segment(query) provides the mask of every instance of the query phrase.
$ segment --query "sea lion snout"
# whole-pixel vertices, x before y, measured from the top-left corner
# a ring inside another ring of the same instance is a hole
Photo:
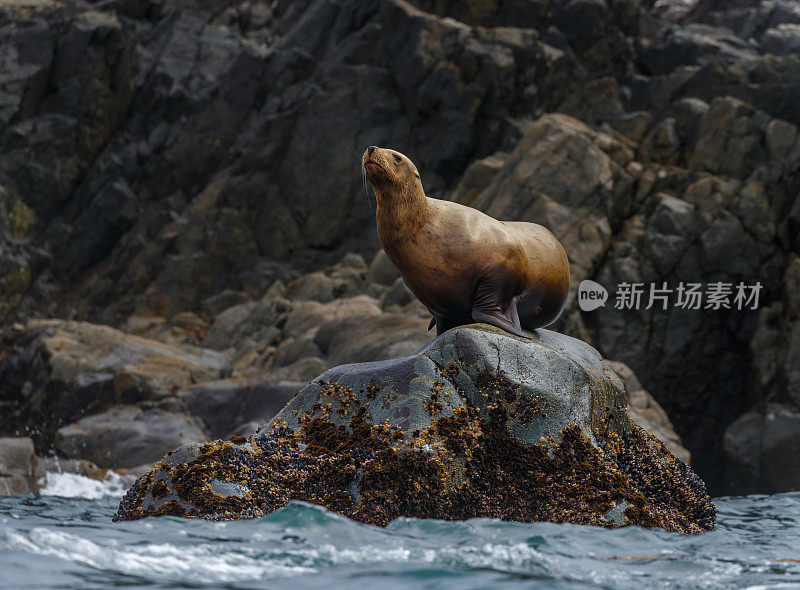
[[[409,158],[397,151],[372,145],[367,148],[363,155],[362,162],[366,176],[374,185],[388,184],[403,186],[410,183],[419,182],[419,173]]]
[[[384,154],[385,150],[376,146],[369,146],[363,156],[362,161],[366,176],[373,184],[378,183],[382,183],[394,180],[391,167]]]

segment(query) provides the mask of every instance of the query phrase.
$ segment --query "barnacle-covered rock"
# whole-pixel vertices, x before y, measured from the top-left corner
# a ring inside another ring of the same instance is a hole
[[[383,526],[399,516],[448,519],[494,517],[508,520],[569,522],[615,527],[633,524],[695,534],[714,527],[716,511],[701,480],[659,441],[634,424],[627,414],[623,384],[592,347],[572,337],[539,329],[529,341],[481,324],[450,330],[413,355],[388,361],[345,365],[327,371],[303,389],[250,440],[241,437],[199,445],[187,445],[168,455],[133,486],[121,503],[116,520],[130,520],[156,514],[220,519],[262,516],[295,499],[316,503],[362,522]]]

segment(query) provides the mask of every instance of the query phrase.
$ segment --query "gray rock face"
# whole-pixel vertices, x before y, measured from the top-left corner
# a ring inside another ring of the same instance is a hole
[[[762,490],[764,482],[769,486],[768,491],[789,490],[800,490],[800,414],[785,405],[772,403],[767,405],[763,410],[749,412],[741,416],[726,429],[724,442],[729,468],[730,485],[737,489],[757,491]]]
[[[189,388],[180,394],[182,400],[191,414],[199,418],[203,421],[208,436],[212,438],[224,438],[236,428],[253,421],[262,424],[277,413],[304,385],[299,382],[264,383],[258,380],[248,383],[241,380],[226,380],[200,384]]]
[[[694,533],[713,528],[715,510],[698,477],[654,438],[649,437],[628,418],[623,384],[592,347],[574,338],[540,329],[528,341],[481,324],[451,329],[414,354],[386,361],[343,365],[322,373],[251,439],[184,446],[171,453],[133,486],[121,503],[116,519],[131,519],[164,514],[218,518],[239,518],[263,515],[294,499],[309,499],[363,522],[385,524],[399,516],[457,519],[487,516],[523,521],[554,520],[613,527],[637,524]]]
[[[206,14],[178,9],[172,2],[142,2],[140,10],[79,11],[61,27],[62,15],[42,10],[30,28],[22,12],[0,32],[8,54],[0,73],[15,82],[3,87],[1,187],[8,188],[9,198],[20,194],[30,218],[44,220],[25,231],[26,239],[63,245],[46,277],[63,308],[112,323],[144,306],[164,316],[195,307],[225,288],[264,291],[274,279],[287,279],[288,261],[309,271],[353,249],[371,255],[378,245],[367,200],[352,198],[364,191],[354,165],[366,144],[394,142],[429,163],[426,181],[435,193],[450,185],[471,154],[489,155],[518,133],[517,116],[530,112],[540,102],[531,88],[560,90],[567,64],[540,41],[537,32],[520,29],[472,29],[454,21],[433,17],[402,1],[313,1],[273,10],[258,33],[249,37]],[[318,276],[316,282],[297,287],[301,297],[328,301],[338,286]],[[40,275],[44,269],[29,263],[25,254],[20,272]],[[102,261],[89,280],[79,280],[78,274]],[[30,275],[19,288],[21,297],[36,277]],[[299,165],[325,174],[300,173]],[[73,283],[77,291],[70,295],[62,288]]]
[[[691,461],[691,454],[683,445],[681,440],[663,407],[642,387],[641,383],[631,369],[623,363],[614,361],[604,360],[604,364],[609,367],[619,376],[623,383],[627,398],[629,416],[638,426],[664,443],[673,455],[689,465]]]
[[[168,404],[180,388],[193,383],[223,378],[230,374],[231,363],[228,357],[215,351],[191,346],[174,346],[124,333],[105,326],[57,320],[34,320],[22,327],[9,344],[5,361],[0,369],[2,379],[1,392],[11,408],[2,418],[7,421],[22,418],[34,432],[39,452],[47,452],[58,427],[118,404]]]
[[[186,443],[206,440],[207,436],[198,420],[185,415],[156,409],[146,410],[133,406],[117,406],[107,411],[84,418],[57,431],[55,438],[55,448],[66,457],[88,459],[100,467],[132,467],[157,461],[167,451]]]

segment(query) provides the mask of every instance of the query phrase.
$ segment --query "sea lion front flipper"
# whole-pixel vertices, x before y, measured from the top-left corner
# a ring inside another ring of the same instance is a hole
[[[433,315],[427,329],[429,332],[437,323],[437,319],[435,315]]]

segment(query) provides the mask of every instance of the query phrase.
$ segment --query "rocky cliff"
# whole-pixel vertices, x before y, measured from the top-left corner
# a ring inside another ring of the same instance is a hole
[[[542,222],[562,240],[571,258],[574,285],[589,277],[613,291],[618,284],[761,283],[759,309],[617,309],[610,303],[594,312],[581,312],[573,299],[556,328],[590,342],[605,356],[626,363],[666,410],[693,456],[693,464],[715,492],[796,490],[800,454],[782,452],[800,444],[799,206],[800,178],[800,2],[795,0],[670,2],[662,0],[490,0],[470,2],[379,0],[216,0],[75,2],[16,0],[0,5],[0,314],[4,327],[2,434],[32,431],[40,452],[58,442],[62,454],[74,446],[54,431],[84,416],[134,405],[139,416],[181,420],[182,432],[206,434],[265,417],[252,392],[265,383],[304,382],[334,364],[406,355],[429,340],[425,318],[377,250],[373,211],[362,184],[359,157],[366,144],[389,145],[413,157],[430,196],[459,200],[499,218]],[[166,354],[169,371],[139,357],[121,364],[86,364],[65,381],[50,377],[49,354],[36,346],[57,329],[27,322],[38,316],[105,324],[128,335],[182,349]],[[40,401],[61,393],[87,402],[45,419]],[[204,346],[228,359],[186,370],[187,346]],[[242,379],[208,387],[218,401],[209,405],[195,390],[211,379]],[[210,418],[222,407],[230,418],[211,425],[186,409],[188,403]],[[220,400],[248,399],[236,412]],[[96,421],[74,432],[96,432]]]

